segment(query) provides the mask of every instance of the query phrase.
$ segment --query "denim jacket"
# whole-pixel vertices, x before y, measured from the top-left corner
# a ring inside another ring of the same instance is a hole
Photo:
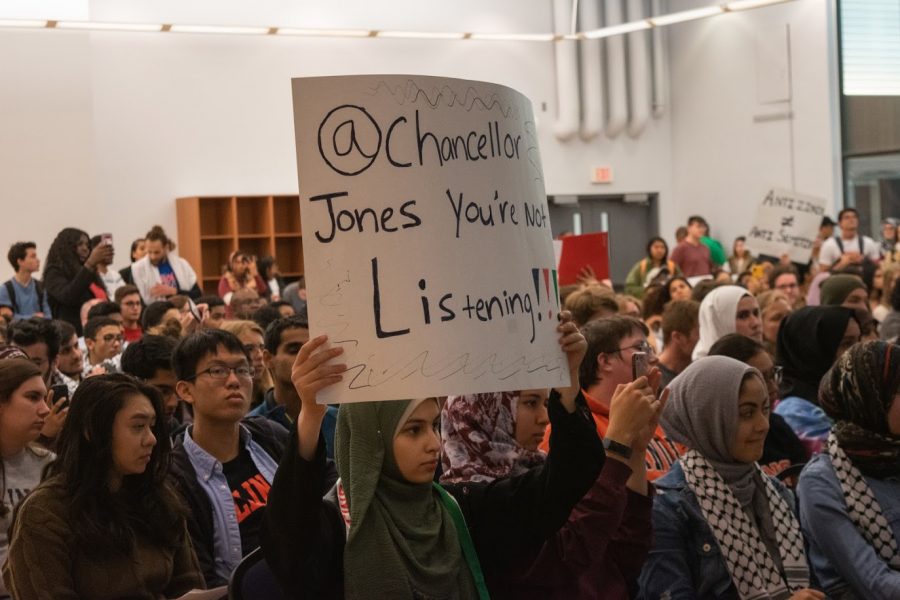
[[[669,473],[655,482],[657,493],[653,508],[654,545],[644,565],[639,581],[641,598],[647,600],[739,600],[739,596],[718,543],[702,512],[696,497],[687,484],[680,461],[673,465]],[[793,509],[795,505],[793,495],[777,481],[772,480]]]
[[[839,599],[894,600],[900,598],[900,572],[893,570],[880,558],[849,517],[839,481],[828,456],[820,455],[813,458],[804,469],[800,477],[798,489],[802,528],[808,543],[808,556],[811,568],[831,598]],[[900,478],[877,479],[865,477],[866,481],[882,509],[883,514],[893,531],[894,539],[900,543]]]

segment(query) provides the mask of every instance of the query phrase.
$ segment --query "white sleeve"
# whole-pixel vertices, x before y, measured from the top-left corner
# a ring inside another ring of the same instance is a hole
[[[842,253],[838,247],[835,239],[831,237],[824,241],[821,247],[819,257],[819,264],[828,268],[829,268],[841,258]]]
[[[864,247],[865,255],[871,259],[877,261],[881,259],[881,250],[880,245],[871,238],[864,236]]]

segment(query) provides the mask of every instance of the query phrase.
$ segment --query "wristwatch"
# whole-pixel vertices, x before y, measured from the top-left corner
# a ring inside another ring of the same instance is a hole
[[[632,449],[631,447],[620,443],[609,438],[603,438],[603,446],[606,451],[614,453],[626,459],[630,459],[632,455]]]

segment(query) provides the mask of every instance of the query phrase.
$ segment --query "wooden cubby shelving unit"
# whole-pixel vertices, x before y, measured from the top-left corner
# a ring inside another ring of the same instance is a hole
[[[222,271],[230,253],[238,249],[256,256],[275,255],[285,280],[293,280],[303,274],[304,270],[299,201],[298,195],[275,195],[271,196],[205,196],[180,198],[176,200],[177,210],[179,254],[190,262],[196,271],[200,285],[205,294],[215,294]]]

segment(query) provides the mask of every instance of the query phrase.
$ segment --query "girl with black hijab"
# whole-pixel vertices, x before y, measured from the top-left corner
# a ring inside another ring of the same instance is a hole
[[[775,406],[775,413],[783,417],[806,446],[811,456],[821,451],[831,426],[831,421],[818,404],[818,390],[821,379],[839,356],[860,340],[861,330],[859,318],[852,309],[835,306],[802,307],[785,318],[778,332],[776,362],[783,370],[780,391],[781,401]]]
[[[900,427],[900,346],[880,341],[858,344],[847,351],[824,377],[820,390],[820,405],[835,422],[827,438],[827,451],[813,458],[800,476],[799,493],[803,529],[809,543],[810,562],[817,578],[831,597],[837,599],[864,598],[868,600],[892,600],[900,597]]]
[[[56,237],[51,245],[45,262],[43,282],[54,317],[68,322],[75,328],[78,335],[82,334],[80,311],[83,304],[92,299],[109,300],[109,296],[100,275],[97,270],[100,265],[110,262],[113,256],[113,246],[101,243],[91,248],[88,233],[74,228],[65,228]]]

